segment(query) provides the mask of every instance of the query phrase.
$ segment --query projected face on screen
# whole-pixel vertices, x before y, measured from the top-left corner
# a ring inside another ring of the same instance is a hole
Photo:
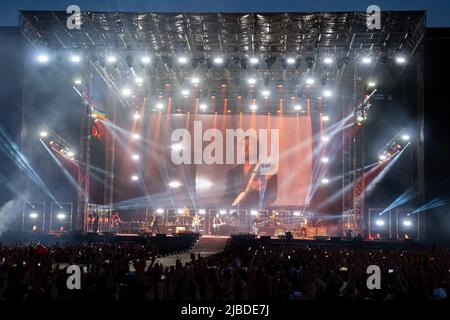
[[[209,208],[215,207],[253,209],[275,206],[300,206],[304,205],[311,176],[312,156],[311,125],[309,116],[228,115],[200,115],[192,116],[179,114],[162,116],[156,114],[150,117],[149,131],[147,138],[150,147],[145,158],[146,174],[144,182],[155,206],[166,206],[168,199],[175,206],[197,206]],[[180,163],[173,163],[173,132],[178,129],[182,133],[186,143],[184,147],[177,149]],[[178,181],[177,188],[172,188],[169,181]]]

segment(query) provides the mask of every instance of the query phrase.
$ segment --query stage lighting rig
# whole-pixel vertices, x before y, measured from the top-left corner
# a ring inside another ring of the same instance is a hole
[[[68,142],[56,133],[50,129],[46,129],[41,131],[39,135],[41,141],[45,143],[50,149],[62,156],[68,159],[73,160],[75,159],[75,152],[72,150],[75,150]]]
[[[355,112],[356,123],[361,126],[361,123],[367,119],[367,115],[369,110],[371,106],[370,101],[371,97],[376,93],[377,89],[374,89],[370,94],[366,96],[362,102],[356,107]]]

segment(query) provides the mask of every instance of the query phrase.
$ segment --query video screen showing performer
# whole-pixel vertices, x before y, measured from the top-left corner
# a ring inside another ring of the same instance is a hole
[[[256,148],[250,148],[250,137],[246,136],[243,141],[244,159],[244,163],[233,166],[227,173],[227,178],[225,195],[223,201],[225,205],[233,207],[238,207],[242,209],[246,209],[266,207],[270,206],[277,199],[277,174],[270,175],[262,174],[261,162],[252,164],[251,158],[256,160],[259,144],[256,139]]]

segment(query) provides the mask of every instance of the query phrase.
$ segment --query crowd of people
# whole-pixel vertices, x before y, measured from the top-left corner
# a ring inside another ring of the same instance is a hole
[[[207,258],[191,255],[191,261],[183,265],[179,259],[175,266],[168,267],[161,265],[153,245],[125,243],[86,243],[61,246],[26,245],[0,246],[0,300],[73,300],[86,299],[109,300],[308,300],[397,300],[401,299],[446,300],[450,277],[450,250],[438,248],[376,248],[308,245],[302,244],[277,245],[254,241],[245,243],[232,239],[223,252]],[[66,267],[72,263],[82,266],[81,290],[69,290],[66,283],[67,279]],[[381,269],[381,290],[369,290],[366,284],[368,276],[366,270],[368,265],[378,265]]]

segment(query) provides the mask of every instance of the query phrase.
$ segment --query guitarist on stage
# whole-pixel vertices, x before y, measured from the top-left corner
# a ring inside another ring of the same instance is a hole
[[[200,225],[204,218],[200,218],[197,213],[195,215],[192,220],[192,227],[194,228],[194,232],[197,233],[201,232],[200,231]]]

